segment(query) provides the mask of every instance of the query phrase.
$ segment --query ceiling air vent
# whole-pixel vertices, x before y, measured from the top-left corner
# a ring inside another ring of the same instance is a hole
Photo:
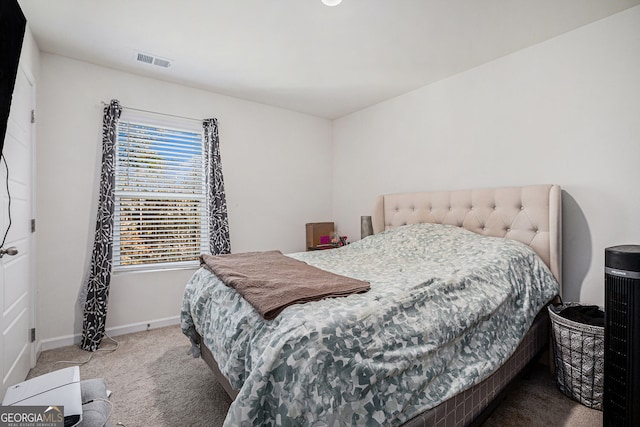
[[[164,59],[156,57],[153,62],[154,65],[166,68],[170,67],[171,63],[169,60]]]
[[[171,60],[157,56],[141,52],[134,52],[136,53],[135,57],[136,61],[164,68],[169,68],[173,62]]]
[[[152,64],[155,57],[141,53],[137,53],[137,61],[143,62],[148,64]]]

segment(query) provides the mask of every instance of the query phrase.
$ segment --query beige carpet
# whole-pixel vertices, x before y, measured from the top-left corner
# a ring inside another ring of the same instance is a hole
[[[116,337],[121,346],[114,352],[96,352],[90,362],[80,367],[81,379],[105,378],[112,393],[113,410],[110,420],[112,427],[121,422],[125,427],[144,426],[201,426],[214,427],[222,425],[226,411],[231,402],[202,359],[193,359],[186,353],[190,346],[188,339],[175,326]],[[556,388],[552,377],[543,365],[535,369],[529,379],[520,380],[484,425],[489,426],[542,426],[547,427],[564,426],[587,427],[602,425],[602,413],[585,407],[562,395]],[[53,364],[62,360],[84,360],[91,354],[72,346],[43,352],[35,368],[30,371],[29,378],[69,366],[68,364]],[[108,348],[114,345],[105,339],[101,348]]]

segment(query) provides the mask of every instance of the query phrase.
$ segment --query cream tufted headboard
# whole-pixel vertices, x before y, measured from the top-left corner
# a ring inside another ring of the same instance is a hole
[[[556,185],[536,185],[532,186],[433,192],[407,193],[383,195],[377,198],[372,217],[374,233],[402,225],[427,222],[455,225],[483,235],[513,239],[526,244],[533,248],[550,269],[560,284],[562,279],[561,244],[561,188]]]

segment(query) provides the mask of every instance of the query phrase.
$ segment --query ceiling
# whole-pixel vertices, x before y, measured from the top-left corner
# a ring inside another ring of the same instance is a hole
[[[18,0],[40,50],[100,65],[331,119],[337,118],[511,53],[639,4],[640,0],[343,0],[339,6],[327,7],[318,0]],[[134,61],[137,51],[174,61],[168,69]]]

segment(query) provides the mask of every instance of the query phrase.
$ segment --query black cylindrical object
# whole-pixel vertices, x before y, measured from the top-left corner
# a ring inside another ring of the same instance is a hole
[[[640,245],[623,245],[605,248],[605,318],[604,341],[605,345],[604,360],[603,423],[605,427],[640,426],[640,354]]]

